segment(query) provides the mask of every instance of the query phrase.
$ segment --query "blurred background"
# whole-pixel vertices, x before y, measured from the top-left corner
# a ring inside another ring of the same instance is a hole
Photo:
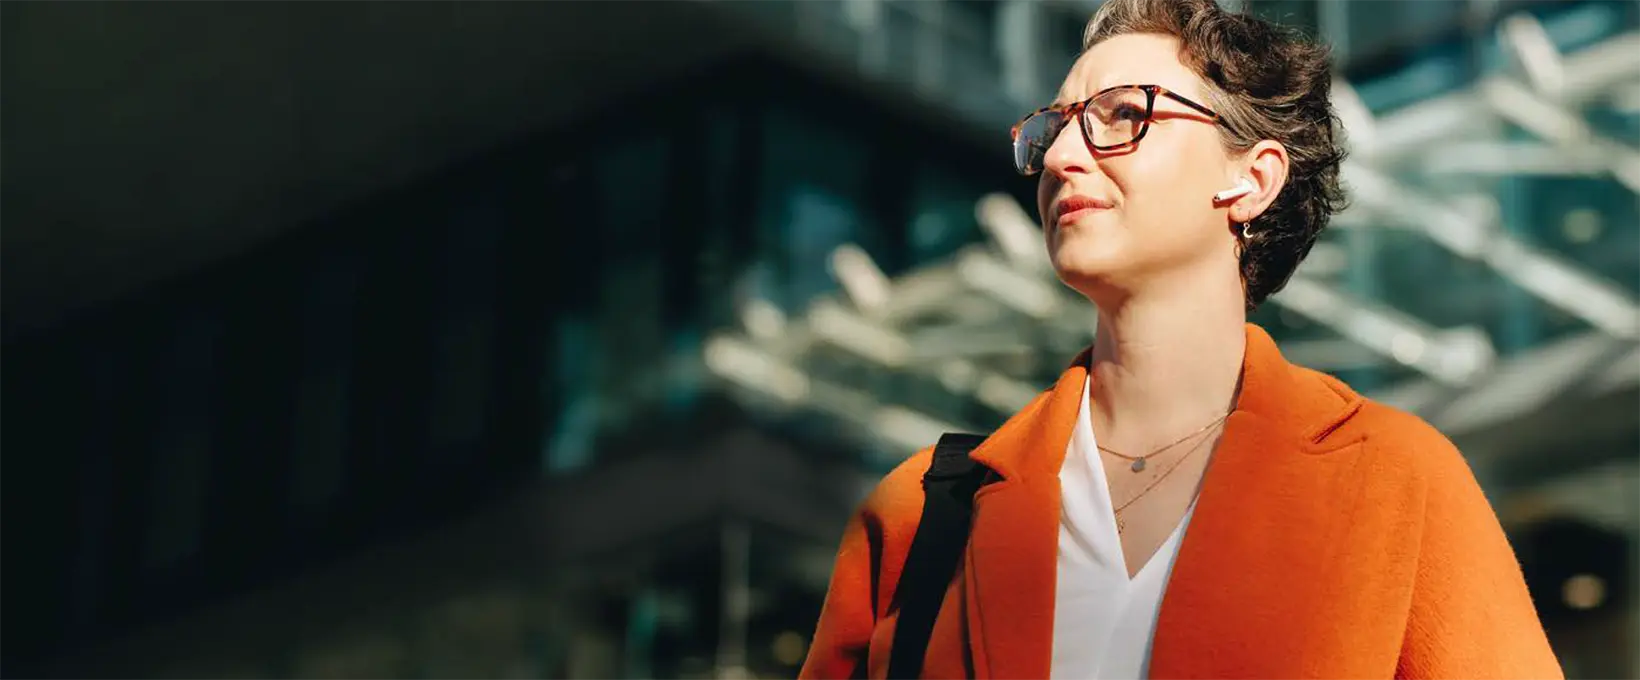
[[[1091,338],[1093,315],[1048,273],[1030,205],[1035,183],[1012,174],[1007,129],[1051,98],[1098,0],[866,0],[766,2],[172,3],[6,2],[0,8],[3,156],[4,672],[7,676],[240,677],[793,677],[807,647],[844,521],[882,472],[945,431],[988,431],[1028,400]],[[1611,2],[1242,0],[1233,4],[1325,37],[1341,57],[1335,94],[1354,148],[1344,175],[1355,198],[1289,286],[1255,315],[1294,360],[1338,375],[1369,395],[1424,416],[1460,444],[1507,528],[1569,677],[1640,677],[1635,560],[1640,508],[1640,3]]]

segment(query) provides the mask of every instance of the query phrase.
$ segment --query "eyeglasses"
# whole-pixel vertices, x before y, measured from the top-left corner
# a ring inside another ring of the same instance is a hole
[[[1070,119],[1079,117],[1084,138],[1095,150],[1108,151],[1135,144],[1143,138],[1155,113],[1154,108],[1158,95],[1170,98],[1210,118],[1215,124],[1225,125],[1220,115],[1203,105],[1156,85],[1122,85],[1104,89],[1084,101],[1061,106],[1046,107],[1027,116],[1013,127],[1011,132],[1016,170],[1023,175],[1033,175],[1043,170],[1045,155]]]

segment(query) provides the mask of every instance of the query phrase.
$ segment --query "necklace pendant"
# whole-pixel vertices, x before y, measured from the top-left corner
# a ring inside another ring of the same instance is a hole
[[[1143,471],[1146,467],[1146,461],[1144,457],[1140,457],[1135,459],[1131,466],[1131,470],[1136,473]]]

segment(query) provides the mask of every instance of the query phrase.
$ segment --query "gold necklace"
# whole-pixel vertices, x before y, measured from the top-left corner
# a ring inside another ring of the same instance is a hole
[[[1119,534],[1125,531],[1125,522],[1121,516],[1121,512],[1155,488],[1195,452],[1201,449],[1205,443],[1211,439],[1210,437],[1202,440],[1190,449],[1140,492],[1113,510]]]
[[[1140,456],[1127,455],[1108,448],[1102,445],[1098,445],[1098,449],[1122,459],[1132,461],[1130,468],[1132,472],[1137,473],[1146,469],[1146,459],[1176,446],[1190,439],[1207,431],[1227,419],[1230,413],[1226,413],[1202,427],[1180,438]]]

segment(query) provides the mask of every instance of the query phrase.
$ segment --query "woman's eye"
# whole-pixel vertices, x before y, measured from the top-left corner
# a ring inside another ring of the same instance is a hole
[[[1112,120],[1137,121],[1142,120],[1145,115],[1143,108],[1130,104],[1119,104],[1112,112]]]

